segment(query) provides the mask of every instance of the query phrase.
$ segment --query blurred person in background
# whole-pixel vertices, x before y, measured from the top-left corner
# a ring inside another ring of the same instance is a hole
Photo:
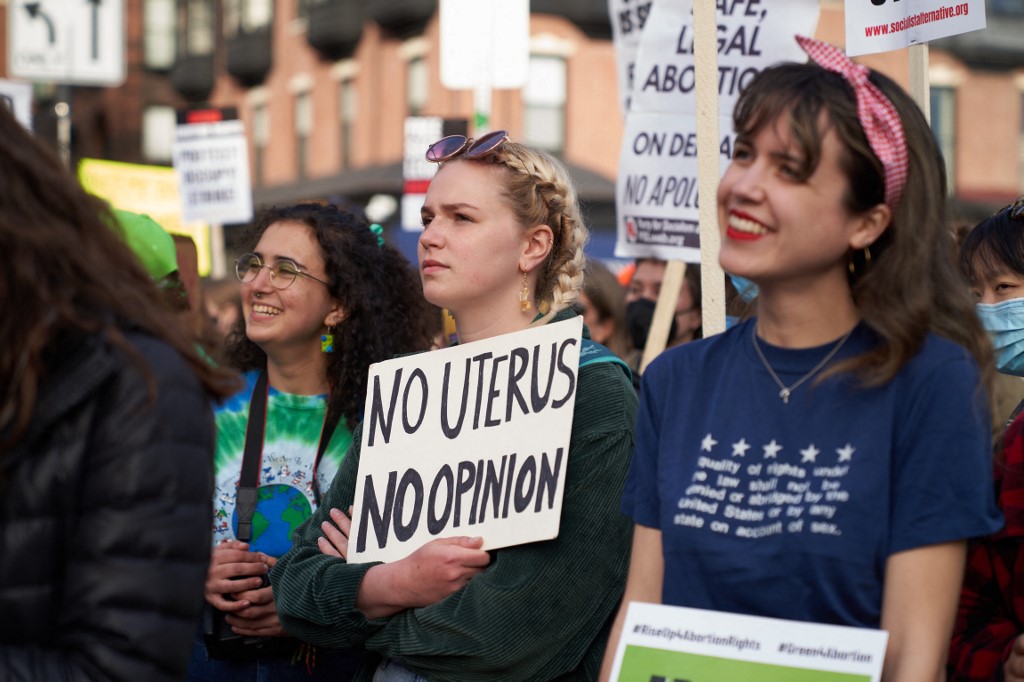
[[[667,265],[666,261],[653,258],[641,258],[636,260],[636,266],[625,295],[627,306],[627,324],[634,347],[643,352]],[[666,348],[676,346],[702,337],[701,282],[700,265],[687,263],[668,338]]]
[[[130,237],[104,203],[86,193],[51,150],[24,130],[7,110],[0,107],[0,244],[6,263],[0,270],[0,339],[0,613],[0,680],[181,680],[185,673],[209,558],[213,431],[210,401],[234,389],[234,375],[206,365],[166,306],[161,292],[125,240]]]
[[[1024,516],[1024,416],[1018,415],[1006,429],[996,461],[995,472],[996,496],[1005,517],[1005,528],[991,536],[973,541],[969,548],[966,572],[949,654],[949,680],[966,682],[994,681],[1024,682]],[[997,369],[1002,376],[1024,377],[1024,197],[979,223],[964,237],[960,251],[960,265],[977,302],[977,312],[994,345]]]
[[[626,313],[625,292],[615,276],[602,262],[589,258],[584,270],[583,288],[580,293],[580,301],[583,317],[593,340],[605,346],[632,367],[639,362],[633,357],[639,353],[632,346],[626,326]]]

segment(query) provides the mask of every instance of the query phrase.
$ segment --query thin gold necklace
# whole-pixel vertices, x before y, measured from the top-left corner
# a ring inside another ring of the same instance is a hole
[[[783,383],[768,361],[761,349],[756,335],[756,325],[753,325],[752,338],[753,346],[760,360],[774,381],[780,389],[779,396],[786,405],[793,391],[820,371],[838,352],[852,334],[854,327],[841,337],[823,359],[819,362],[809,371],[788,387]]]

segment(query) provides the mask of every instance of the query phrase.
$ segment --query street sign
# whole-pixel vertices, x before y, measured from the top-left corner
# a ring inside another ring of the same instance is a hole
[[[30,81],[105,86],[120,86],[126,78],[124,0],[9,0],[7,5],[8,43],[8,63],[11,76]]]

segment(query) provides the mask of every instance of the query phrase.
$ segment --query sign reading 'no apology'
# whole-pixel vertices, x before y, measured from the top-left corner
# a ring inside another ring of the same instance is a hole
[[[578,374],[582,320],[578,318],[438,351],[377,363],[370,368],[352,525],[351,562],[400,560],[433,539],[463,535],[483,537],[486,550],[554,538],[558,535]]]

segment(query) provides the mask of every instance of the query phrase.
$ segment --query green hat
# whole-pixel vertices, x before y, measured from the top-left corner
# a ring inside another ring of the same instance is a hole
[[[121,225],[125,241],[142,263],[154,281],[159,282],[178,269],[174,240],[168,232],[149,216],[113,208],[113,213]]]

